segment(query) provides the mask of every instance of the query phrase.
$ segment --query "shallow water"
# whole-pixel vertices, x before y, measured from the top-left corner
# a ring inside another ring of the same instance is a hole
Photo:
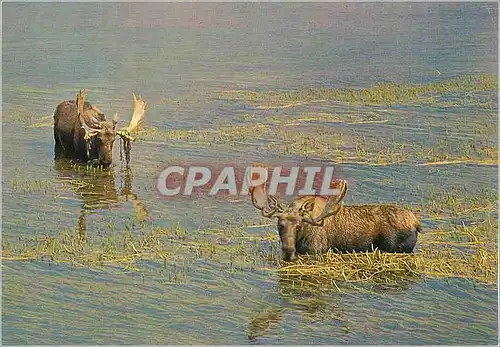
[[[253,110],[240,103],[217,99],[217,91],[240,89],[260,91],[317,87],[368,87],[383,81],[426,82],[472,73],[497,73],[497,5],[493,3],[393,3],[239,4],[150,3],[146,4],[3,3],[2,234],[9,240],[47,234],[56,235],[65,230],[83,226],[88,234],[103,232],[111,223],[116,230],[140,231],[138,220],[143,217],[159,226],[182,225],[187,231],[258,219],[258,215],[248,200],[229,202],[208,197],[175,199],[160,198],[155,187],[156,175],[165,164],[188,162],[272,162],[276,160],[318,164],[314,158],[281,157],[258,146],[199,145],[164,141],[144,141],[133,144],[130,172],[119,162],[118,141],[114,149],[115,166],[108,172],[77,171],[66,162],[54,162],[51,114],[59,101],[72,99],[79,88],[89,88],[87,99],[109,115],[119,111],[123,125],[129,120],[132,90],[143,95],[150,106],[146,123],[159,129],[203,129],[228,124],[240,124],[241,116],[284,117],[317,112],[352,113],[372,112],[386,119],[387,123],[359,124],[313,123],[310,129],[329,128],[347,135],[373,136],[426,144],[445,138],[452,144],[471,135],[471,126],[491,119],[491,111],[471,105],[444,107],[433,105],[402,105],[391,108],[346,106],[330,103],[308,104],[286,109]],[[113,268],[89,269],[37,262],[3,261],[2,340],[3,344],[273,344],[497,344],[497,288],[458,279],[408,282],[398,288],[364,288],[339,292],[329,286],[299,289],[280,279],[276,270],[248,267],[235,272],[224,257],[190,259],[193,263],[182,282],[163,282],[156,273],[142,275]],[[338,166],[340,174],[351,182],[348,203],[400,202],[416,203],[433,191],[444,191],[456,185],[474,194],[485,188],[497,191],[497,167],[474,165],[419,166],[408,164],[379,167],[345,164]],[[256,233],[273,230],[272,226],[248,231]],[[435,227],[430,221],[424,221],[424,228]]]

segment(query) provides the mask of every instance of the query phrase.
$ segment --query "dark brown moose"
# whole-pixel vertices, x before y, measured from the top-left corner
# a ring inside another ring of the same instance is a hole
[[[274,217],[278,218],[278,229],[283,251],[283,259],[287,261],[293,260],[297,253],[301,254],[312,253],[324,253],[330,249],[341,252],[362,251],[372,251],[376,249],[387,252],[398,253],[409,253],[415,250],[417,238],[417,233],[421,231],[420,223],[412,212],[391,205],[343,205],[341,202],[347,191],[347,184],[346,180],[340,180],[340,194],[326,198],[319,196],[306,196],[298,198],[289,204],[280,202],[275,196],[267,196],[264,185],[251,187],[250,191],[253,205],[260,210],[263,216],[269,218]]]
[[[143,123],[146,110],[146,104],[141,96],[137,97],[133,93],[133,114],[129,126],[121,130],[116,130],[117,120],[117,114],[112,121],[107,121],[103,113],[98,109],[89,103],[84,101],[85,95],[85,91],[80,90],[77,96],[76,100],[64,101],[57,106],[54,115],[55,158],[64,157],[85,161],[92,161],[92,163],[105,166],[109,166],[112,161],[112,149],[116,136],[120,136],[124,141],[126,147],[130,150],[130,141],[136,140],[129,135]],[[127,152],[127,163],[130,155]]]

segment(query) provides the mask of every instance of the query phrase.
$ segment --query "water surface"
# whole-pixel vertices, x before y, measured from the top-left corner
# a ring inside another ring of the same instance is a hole
[[[39,235],[56,235],[68,229],[84,227],[89,235],[100,233],[111,223],[116,230],[140,231],[138,219],[142,212],[158,226],[181,225],[188,230],[259,218],[250,201],[229,202],[206,197],[195,199],[166,199],[158,197],[154,183],[160,167],[172,162],[249,162],[278,160],[276,155],[259,147],[190,145],[158,141],[141,141],[133,145],[130,172],[117,160],[109,173],[94,173],[74,170],[69,163],[53,161],[52,111],[59,102],[73,98],[80,88],[89,88],[88,100],[111,116],[117,110],[124,125],[131,115],[131,92],[141,93],[150,106],[146,124],[161,129],[200,129],[238,123],[243,115],[285,117],[308,112],[362,112],[356,107],[329,104],[310,104],[283,110],[250,110],[240,103],[218,100],[216,92],[238,89],[261,91],[318,87],[368,87],[384,81],[427,82],[473,73],[497,74],[497,4],[491,3],[318,3],[310,4],[238,3],[216,4],[184,3],[3,3],[3,104],[2,141],[3,237],[11,240]],[[412,281],[393,289],[338,291],[328,286],[312,289],[296,288],[281,280],[277,271],[247,268],[232,272],[226,260],[186,257],[192,266],[181,283],[166,283],[153,273],[143,276],[113,268],[90,269],[42,262],[3,261],[2,340],[3,344],[276,344],[497,344],[497,288],[458,279]],[[498,170],[493,166],[457,165],[434,167],[407,165],[375,167],[347,164],[338,166],[342,175],[352,181],[347,203],[418,202],[430,191],[443,191],[454,185],[466,186],[471,193],[486,188],[496,191]],[[446,136],[451,141],[471,136],[471,125],[490,117],[491,112],[467,105],[455,108],[402,105],[382,112],[388,123],[359,125],[315,124],[353,135],[379,136],[423,143]],[[273,226],[253,230],[260,234]],[[434,225],[424,220],[424,229]],[[113,157],[119,158],[117,145]]]

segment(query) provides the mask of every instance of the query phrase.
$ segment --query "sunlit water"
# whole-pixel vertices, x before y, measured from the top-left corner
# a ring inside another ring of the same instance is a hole
[[[137,203],[158,226],[183,225],[187,230],[217,225],[228,218],[236,222],[259,217],[249,201],[228,202],[206,197],[168,200],[159,197],[154,184],[158,172],[166,163],[274,161],[273,155],[255,148],[237,147],[184,146],[167,142],[139,142],[133,145],[131,169],[128,174],[118,159],[108,174],[80,172],[53,160],[53,138],[51,115],[58,102],[73,98],[79,88],[89,88],[88,99],[109,115],[119,110],[123,125],[130,117],[132,91],[141,93],[150,105],[146,124],[162,129],[198,129],[236,122],[245,114],[289,116],[303,112],[333,112],[334,104],[304,105],[288,110],[246,110],[241,104],[217,100],[215,92],[234,89],[265,90],[333,86],[367,87],[383,81],[423,82],[468,73],[497,73],[497,6],[493,3],[458,4],[432,3],[408,4],[391,3],[357,4],[328,3],[308,4],[178,4],[156,3],[142,4],[4,3],[3,8],[3,116],[2,141],[3,235],[11,238],[54,233],[85,223],[88,234],[111,222],[118,231],[137,216]],[[5,344],[217,344],[276,343],[297,344],[497,344],[497,296],[495,287],[455,280],[412,282],[397,288],[339,293],[331,288],[310,290],[291,287],[274,272],[247,269],[233,274],[218,260],[196,260],[184,283],[166,284],[151,276],[33,262],[3,261],[2,339]],[[347,164],[339,166],[340,174],[352,182],[346,201],[357,203],[420,201],[422,192],[445,189],[456,184],[470,185],[469,190],[497,189],[497,167],[480,166],[417,167],[413,165],[370,167]],[[438,134],[449,130],[452,137],[469,136],[469,128],[483,112],[465,107],[445,112],[428,107],[408,106],[382,111],[389,123],[358,126],[339,126],[339,131],[425,142],[429,126]],[[74,189],[79,183],[91,188]],[[114,157],[119,158],[117,142]]]

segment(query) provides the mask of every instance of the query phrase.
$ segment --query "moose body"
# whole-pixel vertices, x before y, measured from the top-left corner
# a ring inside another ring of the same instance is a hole
[[[315,226],[305,223],[296,229],[295,248],[298,253],[306,253],[325,252],[331,249],[342,252],[357,251],[369,251],[377,248],[381,251],[403,253],[412,252],[416,244],[417,234],[420,228],[417,218],[409,211],[391,205],[364,205],[360,206],[344,205],[333,215],[325,219],[324,226]],[[316,202],[314,212],[319,214],[324,207],[326,199],[319,197],[315,197]]]
[[[326,198],[318,196],[304,196],[288,204],[278,202],[276,198],[271,196],[267,197],[262,187],[251,187],[252,201],[255,207],[259,208],[265,217],[278,217],[278,230],[282,247],[284,260],[293,260],[296,254],[323,253],[330,249],[340,252],[363,251],[372,251],[376,249],[387,252],[400,253],[409,253],[414,251],[417,240],[417,235],[420,230],[420,223],[412,212],[391,205],[344,205],[340,204],[348,188],[344,180],[341,186],[341,193],[335,197]]]
[[[89,103],[84,101],[84,92],[80,91],[77,95],[76,101],[73,100],[61,102],[56,108],[54,114],[54,129],[55,151],[56,159],[62,156],[83,161],[91,161],[104,166],[109,166],[112,161],[112,152],[113,144],[117,135],[129,141],[132,139],[129,134],[139,126],[143,121],[146,109],[146,105],[140,96],[138,99],[133,93],[134,101],[134,111],[129,127],[120,131],[116,129],[117,120],[107,121],[103,113],[98,109]]]

